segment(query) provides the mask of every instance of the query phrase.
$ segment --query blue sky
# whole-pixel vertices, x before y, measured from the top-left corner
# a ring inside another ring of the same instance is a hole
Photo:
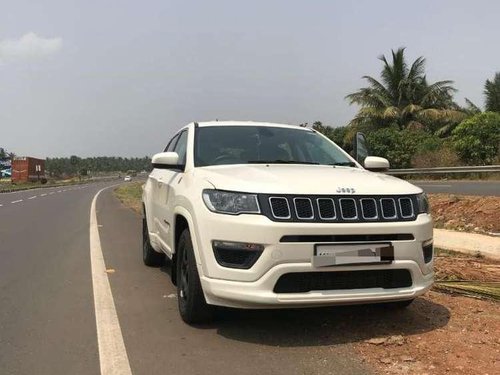
[[[494,1],[255,1],[50,1],[16,1],[4,2],[0,16],[0,146],[21,155],[45,156],[96,155],[144,156],[160,151],[176,129],[193,120],[228,119],[259,120],[293,123],[320,121],[333,126],[345,125],[357,111],[344,100],[344,96],[365,84],[360,77],[367,74],[377,76],[381,65],[376,57],[400,46],[406,46],[408,58],[412,60],[421,55],[427,57],[427,72],[430,80],[454,79],[459,104],[465,96],[482,107],[484,81],[500,70],[500,51],[498,47],[500,2]]]

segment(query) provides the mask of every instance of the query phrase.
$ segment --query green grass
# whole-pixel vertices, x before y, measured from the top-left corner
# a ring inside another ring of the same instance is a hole
[[[132,209],[138,213],[142,215],[142,203],[141,205],[142,197],[142,185],[145,183],[141,181],[142,182],[133,182],[121,185],[114,190],[115,196],[126,206]]]

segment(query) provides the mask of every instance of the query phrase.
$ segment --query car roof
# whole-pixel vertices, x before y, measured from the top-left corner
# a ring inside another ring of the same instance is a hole
[[[222,126],[254,126],[277,127],[286,128],[301,129],[307,131],[311,131],[311,128],[302,127],[295,125],[276,123],[265,122],[249,121],[232,121],[226,120],[224,121],[211,121],[199,122],[197,123],[199,127]]]

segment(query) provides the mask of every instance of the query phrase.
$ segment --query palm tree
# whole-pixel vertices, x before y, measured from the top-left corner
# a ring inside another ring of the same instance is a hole
[[[493,80],[486,80],[484,90],[486,109],[486,111],[500,112],[500,72],[497,72]]]
[[[354,128],[379,127],[397,125],[400,129],[409,128],[424,128],[434,131],[451,123],[457,123],[466,116],[453,101],[453,94],[456,90],[452,87],[453,81],[446,80],[428,83],[425,73],[425,59],[421,57],[417,58],[409,67],[405,59],[405,48],[400,48],[396,51],[392,50],[392,62],[389,62],[385,56],[378,57],[383,63],[380,82],[369,75],[362,78],[368,81],[368,86],[346,96],[351,105],[356,104],[362,106],[353,120],[349,124]]]

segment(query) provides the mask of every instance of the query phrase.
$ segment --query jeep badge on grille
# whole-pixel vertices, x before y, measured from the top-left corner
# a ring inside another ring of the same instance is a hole
[[[336,191],[338,193],[342,193],[353,194],[355,193],[355,189],[354,188],[346,187],[338,187]]]

